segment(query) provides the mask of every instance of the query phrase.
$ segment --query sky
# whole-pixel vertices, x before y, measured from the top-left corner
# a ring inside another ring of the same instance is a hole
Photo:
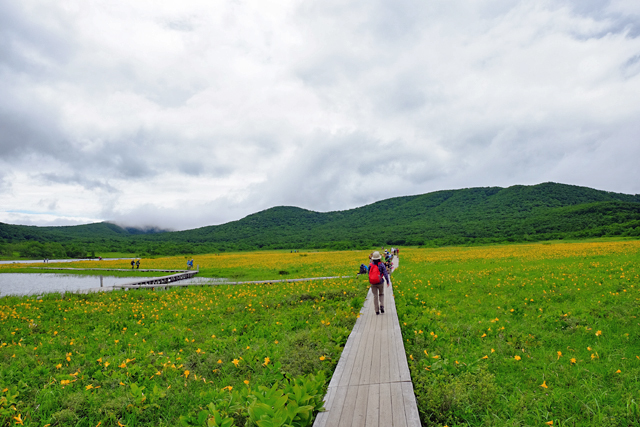
[[[636,0],[447,0],[236,0],[0,0],[0,223],[46,226],[109,221],[128,226],[181,230],[225,223],[274,206],[295,206],[321,212],[350,209],[392,197],[471,187],[530,185],[551,181],[629,194],[640,194],[640,3]]]

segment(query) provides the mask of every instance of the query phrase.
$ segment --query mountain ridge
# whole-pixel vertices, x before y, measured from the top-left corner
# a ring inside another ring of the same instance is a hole
[[[0,223],[0,238],[6,243],[16,243],[7,230],[11,229],[19,242],[55,243],[93,248],[97,250],[126,248],[140,254],[169,254],[214,252],[232,250],[321,248],[343,249],[372,247],[382,245],[409,245],[432,246],[491,243],[608,236],[640,236],[640,196],[597,190],[591,188],[548,182],[530,186],[518,185],[507,187],[478,187],[454,190],[444,190],[423,194],[390,198],[352,209],[322,213],[293,206],[276,206],[227,223],[180,231],[148,230],[132,230],[106,222],[76,226],[56,227],[8,226]]]

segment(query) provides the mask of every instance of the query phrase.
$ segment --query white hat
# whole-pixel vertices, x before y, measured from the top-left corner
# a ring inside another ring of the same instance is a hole
[[[372,258],[370,259],[375,260],[380,260],[381,258],[380,252],[376,251],[374,253],[373,251]]]

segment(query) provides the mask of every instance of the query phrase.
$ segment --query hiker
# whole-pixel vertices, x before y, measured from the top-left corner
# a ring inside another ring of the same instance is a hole
[[[367,274],[368,272],[368,267],[366,265],[362,264],[361,263],[359,271],[356,276],[358,276],[363,274]]]
[[[369,281],[371,285],[371,289],[374,299],[374,307],[377,315],[384,312],[384,282],[386,279],[387,287],[390,287],[390,280],[389,275],[385,266],[381,261],[381,254],[376,250],[371,257],[372,262],[369,267]]]
[[[134,269],[134,266],[135,262],[132,258],[131,263],[131,268]]]
[[[140,260],[139,258],[136,262],[136,269],[139,269],[140,264]]]

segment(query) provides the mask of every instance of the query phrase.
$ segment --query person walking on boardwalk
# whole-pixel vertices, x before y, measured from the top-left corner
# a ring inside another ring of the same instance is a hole
[[[372,262],[369,267],[369,280],[371,285],[371,289],[374,299],[374,307],[377,315],[384,312],[384,283],[386,279],[387,287],[390,285],[390,280],[389,275],[385,266],[381,261],[381,254],[376,250],[371,257]]]
[[[136,269],[139,269],[140,264],[140,260],[139,258],[136,262]]]
[[[134,269],[134,266],[135,262],[132,258],[131,263],[131,268]]]

